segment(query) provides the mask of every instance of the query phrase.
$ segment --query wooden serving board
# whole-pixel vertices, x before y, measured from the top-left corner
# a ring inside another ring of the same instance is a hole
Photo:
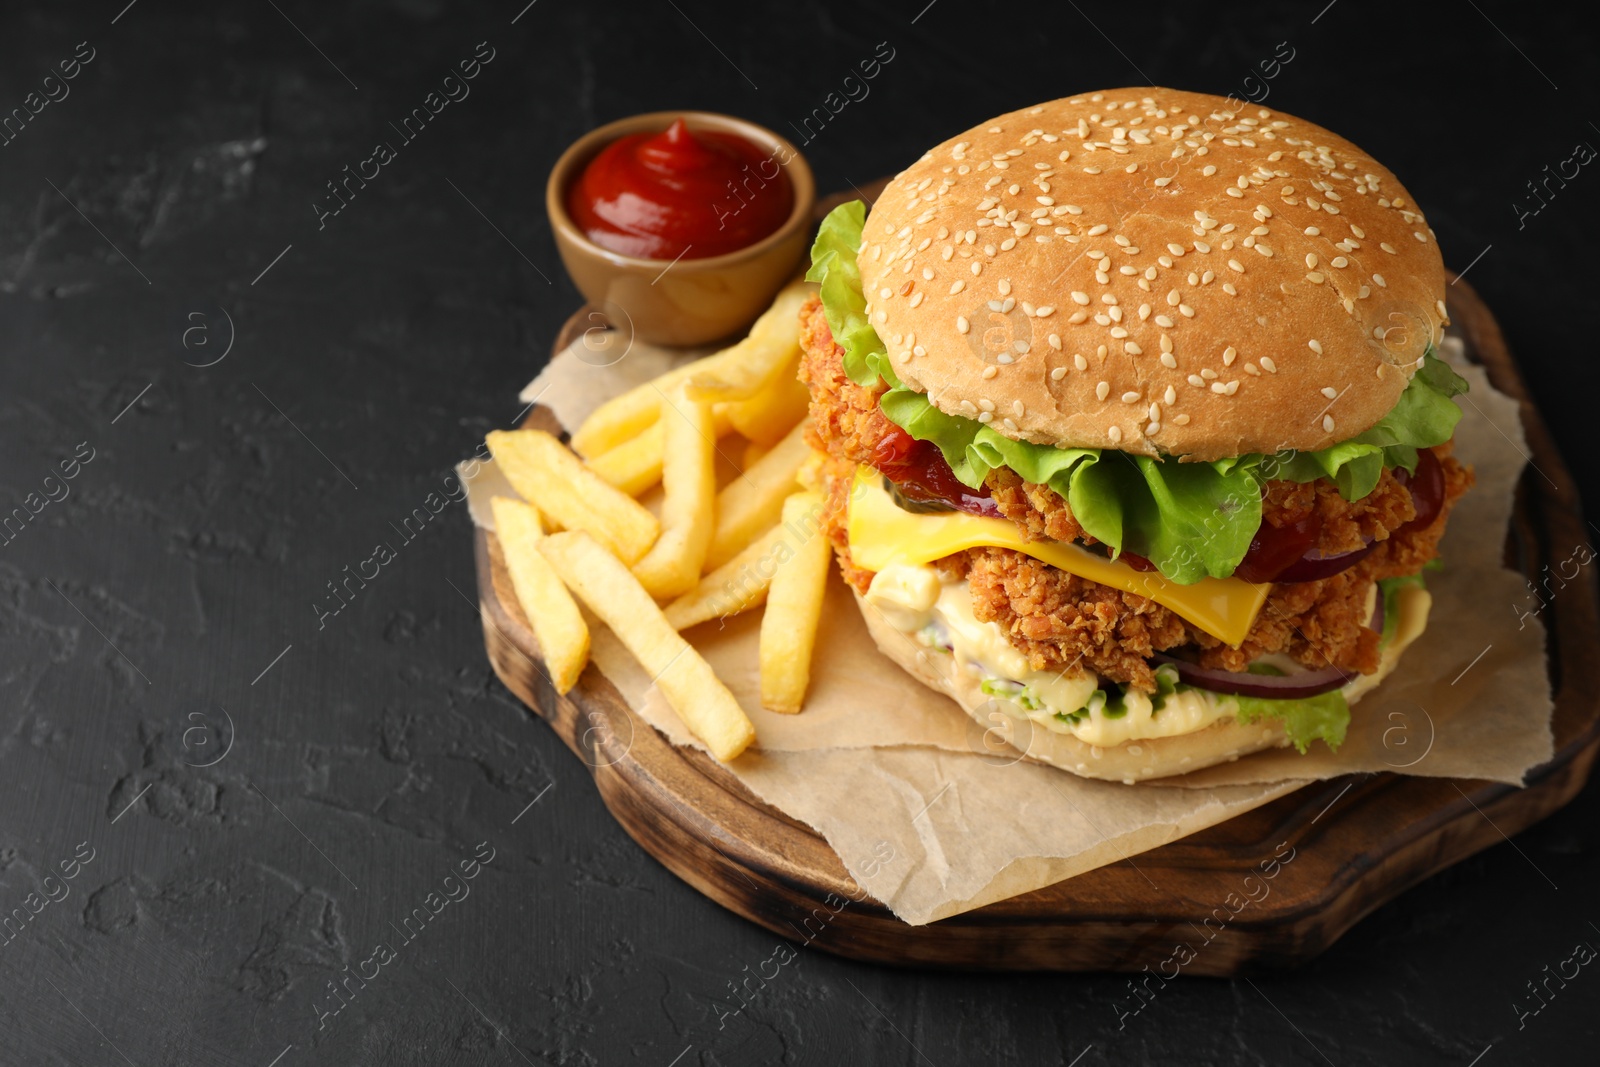
[[[835,914],[812,946],[850,958],[894,964],[996,970],[1137,970],[1169,960],[1176,941],[1196,942],[1195,932],[1285,841],[1296,850],[1294,862],[1279,867],[1269,896],[1233,917],[1183,968],[1187,973],[1218,975],[1301,964],[1323,951],[1356,922],[1409,887],[1551,814],[1572,799],[1587,781],[1600,741],[1600,614],[1592,575],[1564,590],[1541,615],[1548,627],[1555,755],[1519,788],[1488,782],[1367,773],[1316,783],[1235,818],[1123,862],[926,926],[908,926],[870,897]],[[756,798],[729,772],[699,751],[675,747],[642,720],[592,663],[570,694],[558,696],[535,664],[539,649],[515,599],[497,539],[478,529],[476,558],[484,634],[490,661],[503,683],[546,721],[589,768],[606,806],[630,836],[675,874],[718,903],[788,939],[831,894],[856,900],[862,893],[824,838]],[[1471,359],[1485,367],[1494,386],[1518,401],[1533,463],[1522,475],[1506,546],[1507,562],[1530,576],[1589,541],[1572,480],[1526,391],[1494,317],[1466,281],[1449,286],[1449,313]],[[574,315],[556,341],[556,352],[594,323],[588,307]],[[549,412],[535,408],[529,423],[560,432]]]

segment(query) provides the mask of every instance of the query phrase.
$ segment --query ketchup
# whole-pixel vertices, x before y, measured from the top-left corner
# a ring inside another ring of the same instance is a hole
[[[681,117],[664,132],[633,134],[611,143],[590,161],[567,195],[568,214],[591,241],[615,252],[637,258],[668,260],[706,258],[726,254],[755,243],[779,229],[793,212],[794,190],[778,159],[757,145],[737,135],[714,131],[691,131]]]
[[[891,427],[889,432],[874,445],[872,465],[892,482],[899,493],[908,500],[946,506],[950,509],[999,518],[1002,513],[986,487],[972,489],[957,479],[939,449],[930,442],[916,440],[899,427]]]

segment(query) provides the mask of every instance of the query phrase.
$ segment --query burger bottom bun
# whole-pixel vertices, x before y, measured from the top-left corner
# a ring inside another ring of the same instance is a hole
[[[1053,765],[1085,777],[1128,783],[1189,773],[1258,751],[1290,744],[1282,722],[1272,718],[1245,725],[1230,717],[1188,734],[1130,741],[1104,748],[1087,743],[1070,734],[1057,732],[1005,711],[1006,702],[982,693],[979,680],[959,669],[953,656],[934,654],[862,603],[856,595],[869,631],[880,650],[908,673],[932,689],[950,697],[982,728],[972,732],[974,752],[995,757],[1000,751],[1018,752],[1033,760]],[[1002,738],[1010,745],[1003,749],[997,742]]]

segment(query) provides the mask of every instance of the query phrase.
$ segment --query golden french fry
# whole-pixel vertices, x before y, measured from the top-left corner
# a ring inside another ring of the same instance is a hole
[[[755,464],[770,450],[769,446],[758,441],[750,440],[746,444],[742,459],[741,469],[747,469]]]
[[[778,555],[783,551],[775,546],[785,538],[783,526],[774,525],[725,564],[703,577],[694,589],[667,605],[664,612],[669,622],[680,631],[714,618],[724,618],[744,612],[765,602]]]
[[[756,738],[753,726],[734,697],[703,658],[673,628],[654,601],[624,565],[583,531],[556,534],[539,541],[539,548],[568,587],[614,632],[620,641],[653,679],[689,731],[703,741],[718,760],[732,760]]]
[[[798,358],[786,365],[784,372],[752,397],[730,405],[729,416],[733,428],[749,439],[772,447],[807,415],[810,398],[809,389],[797,378]]]
[[[704,562],[705,566],[714,569],[731,559],[758,534],[777,522],[786,496],[795,489],[795,473],[811,452],[804,438],[803,423],[720,491],[716,503],[716,530]]]
[[[772,711],[793,714],[801,710],[810,675],[810,667],[829,571],[829,541],[821,530],[822,495],[808,490],[788,497],[782,507],[783,530],[796,541],[791,555],[779,555],[762,622],[759,646],[760,683],[762,705]]]
[[[636,497],[660,482],[663,469],[664,441],[664,423],[657,421],[637,436],[587,461],[588,465],[608,483]],[[713,407],[714,434],[719,438],[727,433],[730,427],[727,404],[718,404]]]
[[[640,435],[660,419],[665,396],[689,379],[699,377],[714,381],[747,356],[736,344],[719,352],[682,365],[607,401],[590,414],[571,436],[572,448],[586,458],[592,458],[611,450]]]
[[[606,482],[632,496],[637,497],[660,481],[663,467],[664,423],[658,420],[637,436],[587,460],[587,465]]]
[[[488,446],[502,472],[519,494],[562,528],[587,530],[622,559],[632,563],[645,555],[660,533],[660,521],[637,501],[600,479],[554,437],[542,430],[492,431],[487,438]]]
[[[544,535],[537,509],[523,502],[499,496],[490,499],[496,530],[517,599],[533,631],[556,691],[565,694],[573,687],[588,661],[590,633],[571,595],[537,546]]]
[[[689,400],[682,385],[669,394],[669,405],[663,417],[663,481],[665,496],[661,511],[661,535],[647,555],[633,564],[633,572],[647,591],[657,598],[675,597],[693,588],[699,577],[715,527],[716,482],[714,421],[710,402]]]
[[[760,316],[746,338],[724,353],[725,361],[715,368],[702,369],[688,379],[690,397],[697,400],[736,401],[748,399],[778,380],[790,364],[796,364],[799,358],[798,315],[801,306],[816,289],[807,283],[794,283],[780,292],[769,309]]]

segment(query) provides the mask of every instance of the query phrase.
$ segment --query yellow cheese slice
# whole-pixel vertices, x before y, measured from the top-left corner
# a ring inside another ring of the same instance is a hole
[[[1012,549],[1090,581],[1145,597],[1168,608],[1200,629],[1237,648],[1245,639],[1271,588],[1271,583],[1252,583],[1236,578],[1207,578],[1188,586],[1172,582],[1156,571],[1140,572],[1126,563],[1107,559],[1073,543],[1026,540],[1020,529],[1008,520],[959,512],[913,513],[898,507],[883,486],[881,474],[864,466],[858,468],[849,506],[849,544],[855,566],[878,572],[893,564],[922,564],[974,547],[999,547]]]

